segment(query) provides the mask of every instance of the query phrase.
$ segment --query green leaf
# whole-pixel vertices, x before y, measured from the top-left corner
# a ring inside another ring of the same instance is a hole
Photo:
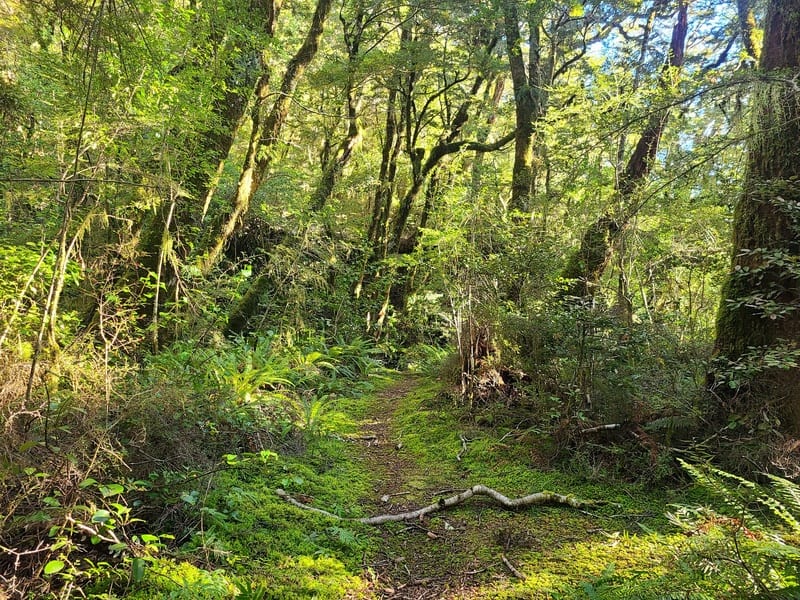
[[[104,524],[108,522],[111,518],[110,511],[103,509],[99,509],[93,514],[91,518],[91,522]]]
[[[142,581],[144,577],[146,564],[143,558],[134,558],[132,562],[131,571],[133,580],[138,583]]]
[[[569,16],[571,18],[581,18],[585,15],[583,5],[579,4],[574,4],[570,7]]]
[[[234,454],[224,454],[223,457],[227,464],[233,466],[237,465],[241,462],[239,459],[238,455]]]
[[[99,485],[99,489],[102,494],[104,498],[107,497],[120,494],[124,492],[124,487],[120,484]]]
[[[132,510],[128,507],[118,503],[109,503],[115,510],[117,514],[121,516],[128,515]]]
[[[51,560],[45,565],[44,570],[44,575],[52,575],[61,571],[65,566],[65,562],[58,560]]]

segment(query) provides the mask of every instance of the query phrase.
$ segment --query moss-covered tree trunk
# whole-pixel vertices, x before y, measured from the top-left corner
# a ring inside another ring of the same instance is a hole
[[[582,237],[579,249],[569,258],[561,277],[569,282],[561,296],[565,298],[592,298],[613,255],[615,247],[633,215],[638,211],[640,205],[630,201],[650,173],[669,115],[669,108],[664,108],[652,114],[615,186],[620,205],[624,207],[620,215],[607,212],[590,225]],[[659,79],[659,87],[665,90],[674,88],[676,76],[683,65],[688,26],[688,6],[682,0],[679,5],[678,17],[674,27],[667,59],[664,64]]]
[[[514,93],[516,130],[510,208],[527,212],[529,208],[534,179],[533,163],[534,153],[534,124],[544,114],[546,99],[541,73],[540,56],[540,17],[537,3],[530,3],[528,19],[530,29],[527,43],[529,51],[529,63],[526,67],[522,52],[523,42],[518,11],[517,0],[504,0],[502,6],[509,64]]]
[[[800,0],[773,0],[769,4],[760,67],[762,74],[753,102],[754,112],[744,189],[735,210],[731,272],[723,291],[723,298],[717,321],[716,354],[737,364],[749,377],[747,391],[720,385],[716,391],[725,399],[725,411],[742,409],[761,412],[765,406],[772,406],[781,417],[784,430],[793,433],[800,433],[800,371],[790,353],[800,342],[800,92],[796,83],[800,74]],[[754,403],[744,405],[744,398]]]
[[[399,133],[403,120],[398,120],[397,109],[397,87],[392,86],[389,90],[386,112],[386,122],[382,147],[381,160],[377,186],[373,200],[372,209],[372,215],[368,232],[368,237],[374,249],[375,258],[383,258],[387,252],[389,218],[397,171],[397,160],[400,152],[402,139]]]
[[[228,241],[238,228],[249,209],[252,199],[259,188],[273,157],[274,145],[278,141],[288,114],[290,103],[301,76],[316,55],[319,48],[326,20],[334,0],[318,0],[309,30],[303,44],[289,62],[285,71],[279,92],[268,116],[262,126],[260,116],[260,112],[266,97],[266,91],[259,82],[256,101],[253,111],[253,124],[249,145],[229,213],[223,217],[215,228],[214,235],[200,267],[204,273],[209,273],[219,259]]]
[[[188,191],[197,199],[203,201],[202,218],[204,218],[214,191],[215,181],[229,153],[245,115],[246,109],[258,81],[263,78],[269,79],[269,67],[259,48],[252,42],[245,42],[239,51],[231,51],[227,59],[224,91],[214,102],[212,110],[218,121],[215,126],[202,133],[201,151],[205,158],[206,166],[200,166],[190,175],[186,185]],[[251,0],[247,14],[259,21],[265,36],[271,39],[274,35],[283,0]]]

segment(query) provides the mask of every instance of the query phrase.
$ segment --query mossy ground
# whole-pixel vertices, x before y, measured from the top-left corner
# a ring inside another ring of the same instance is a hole
[[[672,537],[646,531],[669,530],[663,511],[666,504],[678,499],[675,492],[645,489],[642,485],[592,482],[575,474],[542,470],[536,461],[536,443],[514,440],[508,430],[480,427],[433,382],[422,382],[403,396],[385,395],[373,411],[385,425],[376,442],[365,449],[364,461],[374,475],[387,481],[385,490],[376,490],[376,496],[392,494],[390,504],[374,508],[381,512],[394,512],[427,504],[480,482],[512,497],[548,490],[607,503],[587,511],[558,507],[538,507],[517,511],[505,511],[484,498],[472,498],[468,503],[411,524],[396,524],[382,527],[383,543],[374,566],[380,584],[375,591],[382,598],[532,598],[569,597],[573,589],[580,598],[584,586],[603,577],[610,581],[638,578],[653,579],[674,567],[675,546],[686,539],[673,531]],[[520,581],[506,563],[510,564],[526,578]]]
[[[682,500],[678,492],[616,481],[606,483],[571,473],[543,470],[537,462],[536,440],[515,439],[508,429],[480,426],[442,392],[441,384],[407,375],[389,382],[373,395],[341,401],[325,418],[338,425],[332,434],[308,437],[302,454],[281,456],[262,464],[257,460],[219,474],[193,494],[200,519],[192,537],[183,544],[179,561],[161,561],[152,566],[134,598],[380,598],[384,599],[461,598],[590,598],[595,589],[638,588],[644,598],[650,588],[663,591],[667,573],[673,590],[681,590],[679,554],[692,540],[671,528],[663,515],[666,504]],[[281,487],[303,502],[345,517],[399,512],[425,505],[480,482],[512,497],[546,489],[606,503],[586,510],[562,507],[535,507],[517,511],[506,511],[477,496],[449,511],[435,513],[422,520],[372,527],[345,520],[336,520],[291,506],[274,493]]]

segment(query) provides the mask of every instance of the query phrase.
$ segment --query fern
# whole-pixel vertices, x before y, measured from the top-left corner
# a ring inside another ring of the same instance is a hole
[[[681,465],[699,485],[718,499],[723,505],[727,512],[749,524],[758,524],[757,520],[748,508],[756,493],[758,487],[755,483],[730,473],[723,471],[708,464],[693,465],[681,459],[677,459]]]
[[[775,499],[780,502],[782,506],[786,511],[791,519],[790,521],[784,520],[784,523],[791,528],[793,533],[800,535],[800,523],[795,516],[800,517],[800,486],[786,479],[773,475],[766,475],[772,483],[775,495]]]
[[[696,554],[687,558],[702,572],[703,564],[722,564],[735,565],[739,570],[737,589],[750,598],[759,590],[762,598],[800,598],[800,587],[796,586],[800,578],[800,548],[785,541],[783,533],[800,535],[800,486],[788,480],[767,474],[771,486],[763,486],[707,464],[695,465],[680,461],[682,465],[698,484],[718,500],[722,512],[741,519],[741,527],[722,528],[723,538],[717,542],[698,540]],[[714,517],[714,513],[706,510],[680,507],[676,514],[669,517],[683,527],[696,526]]]

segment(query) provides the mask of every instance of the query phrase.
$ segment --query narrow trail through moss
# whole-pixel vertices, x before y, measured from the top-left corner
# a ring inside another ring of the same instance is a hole
[[[664,545],[637,534],[642,516],[653,506],[654,496],[635,486],[597,484],[565,473],[541,470],[529,443],[514,440],[500,430],[480,428],[467,418],[459,420],[460,409],[442,394],[442,385],[408,373],[375,396],[367,408],[353,450],[356,459],[371,476],[371,491],[362,504],[365,515],[405,512],[481,482],[513,496],[547,489],[620,504],[616,507],[587,511],[558,507],[541,507],[516,511],[501,510],[484,499],[472,498],[469,502],[418,521],[383,525],[378,529],[381,540],[365,567],[371,571],[373,597],[388,600],[504,598],[529,598],[574,597],[569,590],[601,575],[607,568],[635,572],[656,566],[669,558]],[[623,513],[636,514],[638,519],[627,518]]]
[[[404,444],[403,433],[398,427],[399,413],[406,408],[402,405],[408,396],[422,387],[430,388],[420,378],[407,375],[379,394],[361,428],[362,458],[368,471],[374,474],[372,498],[364,499],[368,514],[405,511],[431,501],[439,492],[450,491],[448,476],[447,489],[431,486],[431,476],[436,480],[437,474],[426,470]],[[452,597],[454,591],[464,592],[469,586],[461,570],[443,569],[445,552],[449,560],[463,558],[452,545],[452,537],[439,530],[438,521],[445,523],[444,531],[448,533],[455,531],[455,519],[451,514],[433,518],[434,525],[427,519],[411,523],[404,523],[381,528],[383,544],[370,567],[377,577],[376,597],[388,600],[417,600]]]
[[[365,512],[369,514],[405,512],[471,486],[469,470],[456,458],[462,448],[460,427],[448,409],[436,410],[441,386],[412,375],[406,375],[377,396],[363,424],[361,434],[361,458],[367,470],[374,475],[372,497],[365,500]],[[503,537],[505,528],[495,526],[497,518],[505,525],[509,514],[502,511],[496,511],[482,498],[471,503],[418,521],[388,525],[381,528],[382,544],[370,567],[377,577],[376,597],[386,600],[463,599],[476,598],[488,582],[504,579],[510,574],[501,559],[502,550],[498,551],[495,536]]]

